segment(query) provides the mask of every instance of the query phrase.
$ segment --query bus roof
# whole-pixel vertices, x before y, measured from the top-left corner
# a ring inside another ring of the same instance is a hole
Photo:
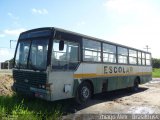
[[[150,54],[152,53],[142,50],[131,47],[120,44],[108,41],[108,40],[101,39],[94,37],[93,37],[86,35],[74,32],[67,30],[59,28],[54,27],[55,30],[62,32],[69,33],[80,36],[86,38],[87,38],[98,41],[103,42],[104,42],[115,45],[122,47],[128,48],[136,50],[147,53],[151,53]]]
[[[29,32],[32,32],[44,30],[55,30],[61,32],[67,33],[75,35],[86,38],[101,42],[104,42],[109,44],[116,45],[122,47],[129,48],[135,50],[136,50],[147,53],[151,54],[152,53],[142,50],[127,46],[117,43],[111,42],[107,40],[101,39],[94,37],[93,37],[79,33],[78,33],[71,31],[60,28],[54,27],[44,27],[42,28],[38,28],[29,30],[21,33],[21,35]]]

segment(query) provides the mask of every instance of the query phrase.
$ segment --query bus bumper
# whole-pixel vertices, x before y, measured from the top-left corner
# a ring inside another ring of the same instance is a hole
[[[13,86],[11,88],[13,91],[21,95],[28,97],[34,97],[34,93],[32,93],[32,92],[28,90],[28,88],[23,86],[23,87],[19,85],[15,84],[13,84]]]
[[[49,101],[51,100],[51,96],[49,91],[45,90],[32,87],[26,86],[25,88],[23,85],[23,87],[19,85],[15,84],[13,84],[13,86],[11,88],[12,90],[21,95],[23,95],[27,97],[34,97],[43,99]]]

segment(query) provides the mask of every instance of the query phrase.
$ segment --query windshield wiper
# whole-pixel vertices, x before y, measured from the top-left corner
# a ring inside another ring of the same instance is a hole
[[[33,64],[29,64],[29,68],[30,68],[35,71],[39,70],[37,68],[37,66],[36,68]]]
[[[35,71],[38,69],[32,64],[31,60],[30,59],[29,62],[29,68]]]
[[[19,63],[15,66],[17,67],[15,68],[22,69],[26,68],[26,65],[24,64]]]

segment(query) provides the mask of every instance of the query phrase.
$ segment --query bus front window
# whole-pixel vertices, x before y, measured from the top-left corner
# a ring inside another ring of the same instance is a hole
[[[14,67],[16,68],[23,69],[40,70],[44,70],[46,69],[47,61],[48,46],[49,40],[45,39],[36,39],[32,40],[27,40],[25,41],[23,40],[19,42],[17,50],[15,59],[15,63]],[[29,60],[28,58],[29,56]]]
[[[40,70],[44,70],[46,69],[47,61],[48,45],[49,40],[39,39],[41,40],[33,40],[32,43],[30,52],[29,61],[28,65],[29,69],[38,70],[36,69]]]
[[[29,51],[29,49],[31,41],[20,41],[18,45],[18,46],[15,59],[15,67],[18,68],[23,68],[21,69],[27,68],[27,62]]]

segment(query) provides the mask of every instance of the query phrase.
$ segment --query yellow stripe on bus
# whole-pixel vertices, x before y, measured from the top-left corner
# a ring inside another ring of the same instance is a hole
[[[107,77],[120,76],[127,76],[138,75],[136,76],[141,75],[150,75],[153,73],[149,72],[142,72],[138,73],[134,73],[120,74],[98,74],[92,73],[78,74],[74,74],[73,77],[76,78],[89,78],[102,77]]]

